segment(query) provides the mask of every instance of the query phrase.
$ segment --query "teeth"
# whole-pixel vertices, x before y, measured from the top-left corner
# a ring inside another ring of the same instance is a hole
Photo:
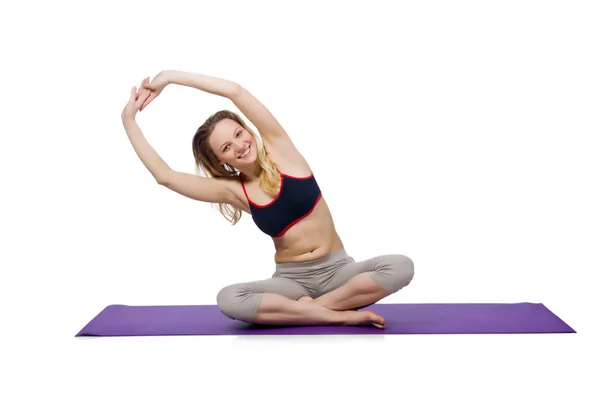
[[[248,149],[247,147],[246,152],[243,152],[245,153],[237,158],[242,158],[248,155],[250,151],[250,146],[248,146]]]

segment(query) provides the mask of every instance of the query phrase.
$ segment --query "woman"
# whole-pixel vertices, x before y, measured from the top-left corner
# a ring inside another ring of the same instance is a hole
[[[121,115],[124,127],[137,154],[158,183],[180,194],[203,202],[218,203],[221,213],[235,225],[244,212],[249,213],[260,230],[270,236],[274,241],[276,270],[271,278],[250,282],[243,282],[225,287],[217,294],[217,303],[222,313],[230,318],[250,323],[273,325],[365,325],[385,328],[385,320],[373,311],[356,309],[370,305],[408,285],[414,276],[414,266],[411,259],[403,255],[384,255],[358,262],[347,254],[334,226],[331,214],[310,166],[296,148],[284,129],[263,104],[239,84],[210,76],[171,70],[160,72],[150,83],[149,78],[143,80],[139,90],[132,88],[130,98]],[[203,169],[210,178],[172,170],[147,142],[135,120],[136,114],[148,106],[169,83],[191,87],[230,99],[258,130],[260,139],[238,115],[229,111],[221,111],[211,115],[197,131],[193,139],[193,152],[197,167]]]

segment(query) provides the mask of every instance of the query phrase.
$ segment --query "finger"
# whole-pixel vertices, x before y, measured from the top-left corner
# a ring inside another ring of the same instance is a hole
[[[138,97],[136,100],[136,105],[140,106],[140,109],[143,104],[149,97],[151,93],[147,90],[144,90]]]
[[[140,98],[142,98],[142,102],[146,100],[152,93],[152,91],[145,89],[141,92]]]
[[[137,90],[136,96],[138,96],[142,93],[145,88],[143,85],[144,81],[142,81],[142,82]]]
[[[157,97],[158,96],[154,93],[152,93],[145,101],[142,106],[141,109],[142,110],[148,106],[153,100],[153,99]]]
[[[150,77],[148,77],[144,79],[141,84],[141,87],[148,89],[152,88],[151,87],[150,81]]]
[[[142,109],[144,109],[151,103],[154,98],[150,97],[144,102],[143,106],[142,104]]]
[[[135,86],[133,86],[130,93],[130,102],[133,101],[137,100],[137,90]]]
[[[153,92],[148,98],[147,97],[142,105],[142,109],[146,108],[153,100],[156,96]]]
[[[137,89],[137,93],[138,97],[139,95],[143,90],[147,88],[147,87],[143,86],[148,82],[149,78],[150,77],[148,77],[143,80],[142,81],[138,90]]]

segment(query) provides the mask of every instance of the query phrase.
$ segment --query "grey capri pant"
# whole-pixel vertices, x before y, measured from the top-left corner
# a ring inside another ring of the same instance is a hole
[[[222,313],[228,317],[233,319],[251,323],[259,307],[263,293],[272,293],[279,294],[293,300],[297,300],[305,295],[315,298],[334,290],[345,284],[356,275],[363,273],[369,273],[374,282],[391,294],[396,292],[409,284],[414,276],[414,263],[409,257],[402,255],[384,255],[357,262],[342,248],[315,260],[304,262],[276,262],[276,271],[269,279],[233,284],[225,287],[217,293],[217,303]]]

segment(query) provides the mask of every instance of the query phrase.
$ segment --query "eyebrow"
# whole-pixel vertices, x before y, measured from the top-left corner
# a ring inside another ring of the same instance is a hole
[[[223,146],[227,144],[230,141],[227,141],[221,145],[219,149],[220,150],[222,150]],[[232,135],[235,136],[236,132],[238,131],[239,127],[236,127],[234,130]]]

